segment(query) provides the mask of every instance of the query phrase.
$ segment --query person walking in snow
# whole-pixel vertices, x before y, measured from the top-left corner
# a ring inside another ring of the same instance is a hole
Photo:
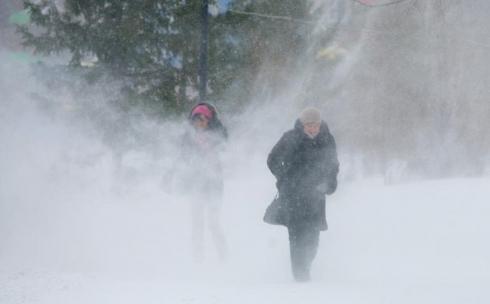
[[[220,259],[225,259],[227,250],[226,240],[221,226],[220,219],[223,191],[222,167],[219,155],[227,138],[227,131],[219,119],[215,107],[207,103],[200,103],[192,108],[188,117],[189,125],[183,137],[181,156],[185,168],[183,178],[185,185],[185,191],[190,198],[192,214],[192,232],[193,254],[196,261],[202,260],[204,256],[204,238],[205,226],[209,228]]]
[[[296,121],[293,129],[286,132],[276,144],[268,156],[267,163],[268,167],[277,180],[276,184],[278,191],[278,202],[282,211],[276,214],[275,222],[287,227],[289,236],[291,265],[293,276],[296,281],[310,281],[310,268],[318,249],[320,231],[327,230],[327,225],[325,211],[325,195],[334,193],[337,187],[337,176],[339,169],[335,141],[321,115],[318,109],[310,107],[303,110]]]

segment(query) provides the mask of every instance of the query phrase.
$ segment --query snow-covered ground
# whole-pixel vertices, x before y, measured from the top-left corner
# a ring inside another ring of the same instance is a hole
[[[219,262],[211,242],[207,242],[204,262],[195,264],[191,256],[190,211],[187,202],[163,191],[161,181],[165,162],[152,161],[152,151],[134,151],[126,155],[119,168],[110,152],[97,135],[100,129],[72,126],[82,123],[40,115],[27,89],[8,72],[0,78],[3,95],[0,118],[0,304],[41,303],[119,304],[132,303],[196,304],[261,303],[357,303],[368,304],[431,303],[490,303],[490,245],[486,242],[490,231],[490,178],[438,180],[386,185],[381,178],[361,179],[351,182],[340,180],[338,191],[326,201],[329,230],[321,235],[319,252],[313,266],[312,282],[304,284],[293,283],[290,272],[287,233],[283,227],[269,226],[262,222],[263,212],[275,194],[273,178],[264,164],[267,153],[285,128],[271,124],[267,117],[262,122],[249,114],[244,121],[248,133],[231,124],[229,153],[225,158],[226,177],[223,222],[229,246],[229,259]],[[149,132],[157,133],[166,129],[150,126]],[[262,109],[266,116],[279,114]],[[341,170],[349,165],[341,163]]]
[[[227,179],[223,222],[230,247],[230,255],[225,262],[218,261],[210,243],[204,261],[199,264],[193,262],[189,253],[190,246],[188,209],[184,202],[176,200],[160,191],[157,184],[145,183],[136,188],[112,190],[92,197],[67,191],[45,188],[39,206],[31,201],[37,193],[16,193],[15,203],[2,202],[2,229],[2,248],[0,252],[0,304],[25,303],[297,303],[488,303],[490,299],[490,246],[486,241],[490,230],[489,179],[460,179],[431,181],[385,186],[379,178],[340,184],[338,192],[329,198],[327,205],[329,231],[322,234],[319,252],[314,264],[311,283],[299,284],[292,281],[289,270],[287,236],[284,228],[267,225],[261,222],[262,213],[272,193],[270,177],[256,178],[243,173],[241,178],[235,177]]]

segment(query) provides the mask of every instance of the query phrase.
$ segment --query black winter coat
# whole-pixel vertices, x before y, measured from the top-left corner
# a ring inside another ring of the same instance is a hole
[[[288,227],[307,224],[326,231],[327,227],[325,213],[325,195],[334,193],[337,186],[337,176],[339,169],[335,141],[328,128],[327,124],[322,122],[319,133],[313,140],[304,133],[302,123],[297,119],[294,129],[285,133],[269,154],[267,162],[269,168],[277,180],[276,184],[282,206],[286,206],[283,220]]]

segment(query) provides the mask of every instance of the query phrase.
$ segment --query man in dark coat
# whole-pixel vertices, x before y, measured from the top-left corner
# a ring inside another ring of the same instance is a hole
[[[325,195],[334,193],[337,186],[338,162],[335,141],[326,124],[321,118],[320,112],[314,108],[306,108],[302,112],[293,129],[284,133],[280,140],[273,148],[268,157],[267,164],[272,173],[276,178],[280,204],[282,209],[280,222],[288,228],[292,270],[294,278],[298,281],[308,281],[310,277],[310,268],[318,248],[320,231],[328,229],[325,214]]]

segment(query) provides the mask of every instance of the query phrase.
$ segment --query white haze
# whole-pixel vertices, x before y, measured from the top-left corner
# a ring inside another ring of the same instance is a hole
[[[0,52],[0,89],[2,93],[0,119],[0,303],[326,303],[487,303],[490,297],[485,287],[490,283],[489,247],[485,241],[490,230],[488,200],[490,196],[485,170],[477,177],[388,185],[384,183],[411,181],[418,175],[432,177],[430,168],[407,170],[408,159],[435,158],[444,156],[421,135],[421,147],[404,154],[396,149],[397,142],[381,148],[365,138],[377,140],[384,129],[417,134],[416,123],[407,131],[405,122],[386,118],[388,104],[375,102],[388,94],[395,100],[403,100],[408,94],[399,83],[417,81],[418,70],[409,70],[410,64],[430,54],[429,66],[438,55],[438,46],[427,46],[425,41],[433,37],[417,27],[418,21],[425,20],[429,29],[436,15],[412,17],[398,35],[379,38],[374,30],[391,29],[383,24],[398,16],[393,7],[374,11],[351,11],[349,25],[361,30],[336,33],[349,52],[332,71],[321,71],[313,77],[317,62],[306,57],[303,69],[292,75],[272,94],[262,86],[270,76],[266,66],[257,83],[256,95],[250,106],[241,113],[221,112],[231,136],[223,156],[225,188],[222,222],[230,249],[228,260],[220,263],[208,233],[204,263],[194,263],[192,258],[190,207],[184,198],[168,189],[162,181],[179,157],[178,142],[186,118],[162,122],[137,111],[123,114],[108,102],[108,96],[118,88],[113,84],[75,93],[60,87],[48,89],[34,76],[32,68]],[[287,235],[285,228],[268,226],[261,221],[264,209],[275,194],[274,181],[265,164],[267,153],[285,130],[291,128],[299,110],[310,102],[321,108],[338,143],[341,162],[341,176],[338,192],[327,200],[327,214],[330,230],[322,235],[311,284],[298,285],[291,281]],[[472,121],[472,130],[479,134],[485,123],[479,115],[489,112],[486,100],[488,77],[478,63],[487,66],[484,18],[485,1],[477,1],[467,7],[455,0],[447,18],[462,27],[450,32],[452,41],[460,47],[447,51],[460,72],[473,81],[458,80],[456,71],[449,74],[463,92],[450,91],[468,99],[471,110],[459,107],[469,118],[452,120],[456,129],[464,122]],[[447,141],[444,147],[453,160],[464,161],[466,154]],[[408,43],[420,43],[415,50],[400,47],[398,36],[415,37]],[[480,158],[487,156],[488,136],[472,151]],[[394,75],[392,67],[400,58],[403,68]],[[457,167],[450,175],[465,176],[467,171]],[[434,129],[422,120],[420,133]],[[430,93],[452,97],[444,88]],[[442,77],[433,79],[432,86],[441,86]],[[470,43],[462,48],[461,40]]]

